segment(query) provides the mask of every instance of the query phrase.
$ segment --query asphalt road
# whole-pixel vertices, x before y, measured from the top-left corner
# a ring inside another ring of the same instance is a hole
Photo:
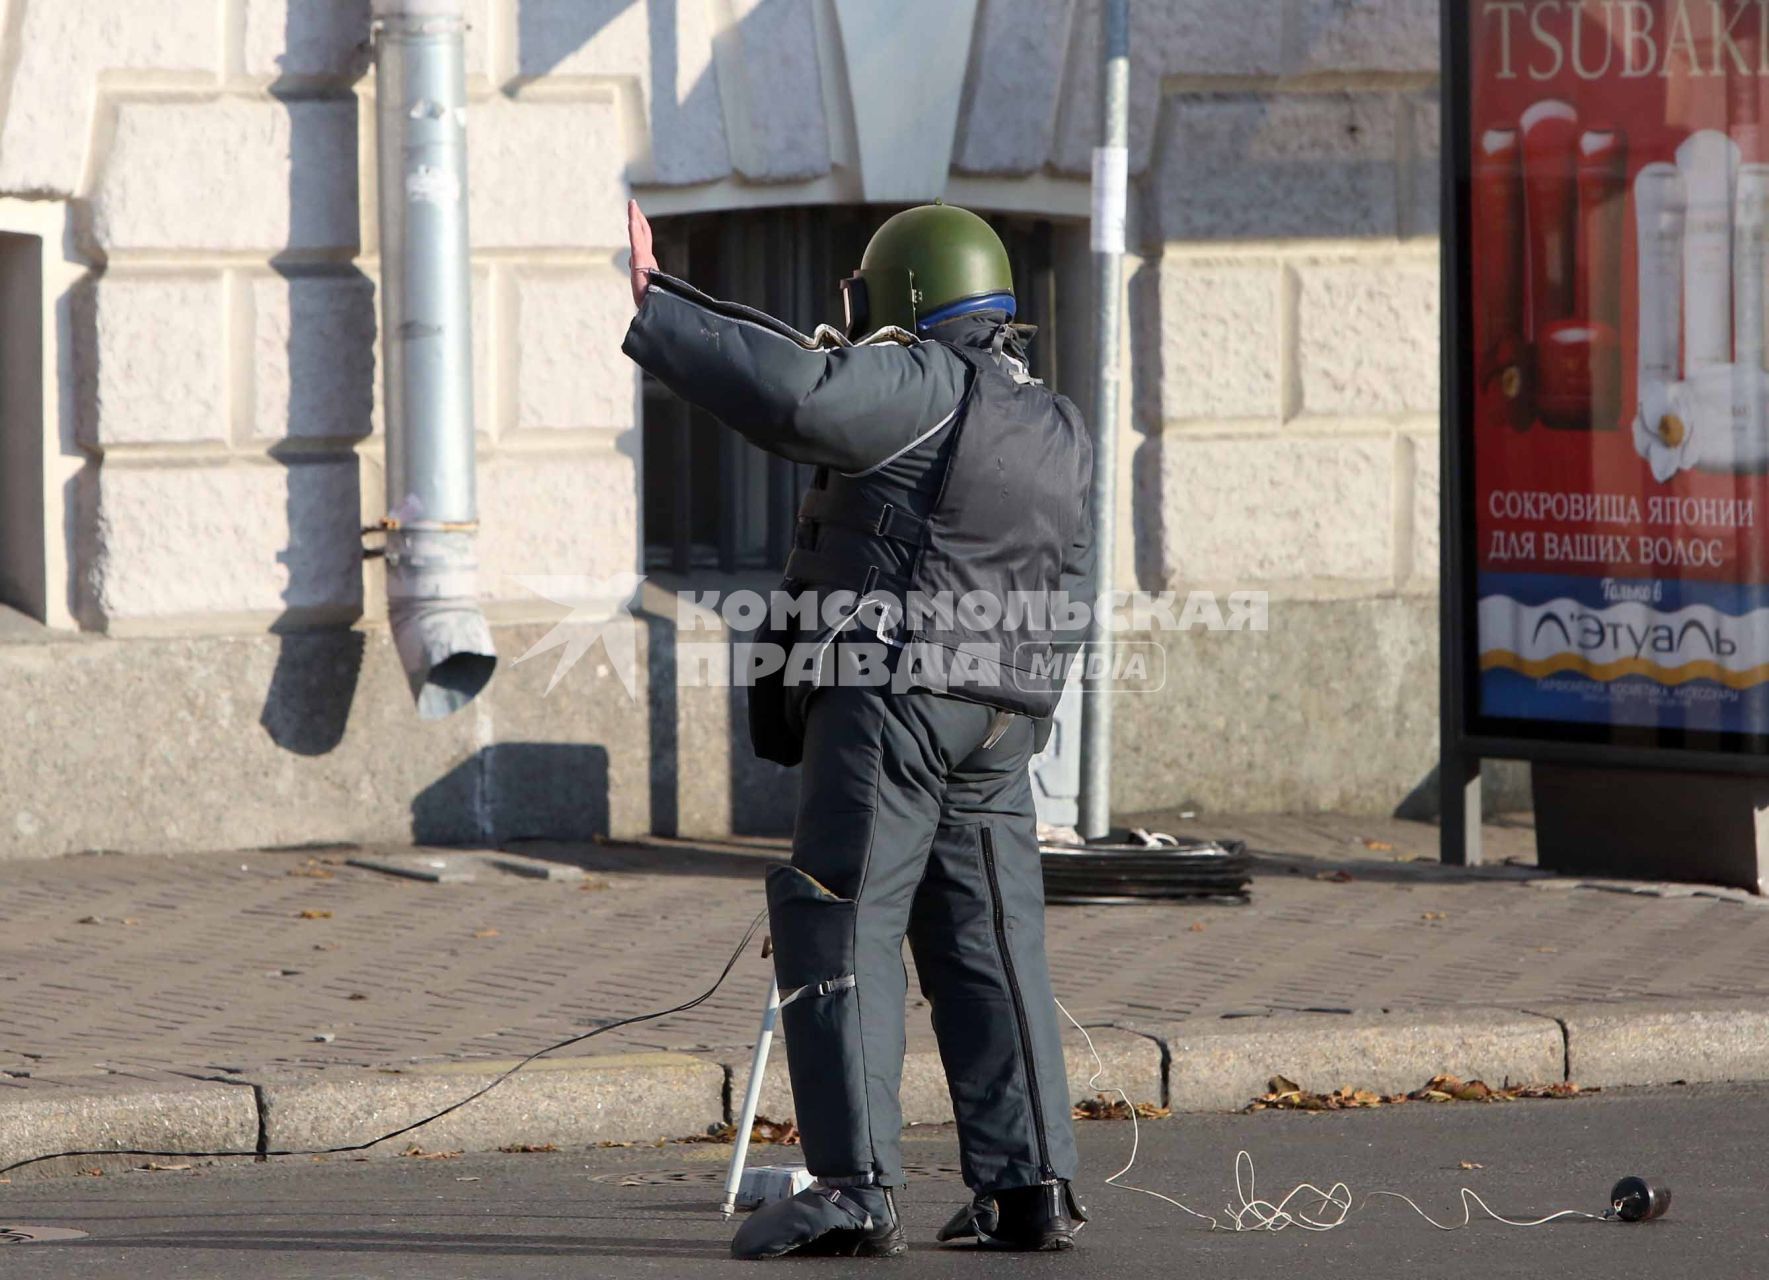
[[[1677,1198],[1667,1219],[1640,1225],[1568,1221],[1526,1230],[1483,1221],[1464,1231],[1437,1232],[1396,1201],[1375,1200],[1332,1233],[1215,1234],[1160,1202],[1099,1185],[1126,1153],[1131,1133],[1125,1122],[1080,1125],[1092,1222],[1071,1255],[994,1256],[933,1245],[934,1229],[963,1197],[949,1129],[912,1130],[905,1151],[915,1177],[902,1203],[915,1248],[904,1262],[807,1261],[785,1264],[795,1274],[960,1277],[1037,1273],[1121,1277],[1432,1277],[1656,1277],[1719,1280],[1769,1275],[1769,1215],[1764,1214],[1764,1153],[1769,1147],[1769,1087],[1708,1088],[1608,1094],[1567,1101],[1404,1106],[1357,1113],[1188,1117],[1144,1124],[1142,1155],[1132,1179],[1213,1211],[1230,1200],[1235,1152],[1244,1147],[1255,1157],[1261,1193],[1272,1195],[1301,1180],[1406,1191],[1439,1217],[1459,1217],[1456,1188],[1473,1186],[1501,1213],[1530,1217],[1562,1208],[1601,1209],[1616,1178],[1636,1171],[1673,1186]],[[19,1246],[4,1274],[45,1278],[284,1277],[298,1280],[424,1277],[696,1277],[739,1273],[725,1252],[730,1228],[711,1211],[727,1147],[678,1146],[458,1158],[307,1161],[24,1181],[0,1188],[0,1224],[58,1225],[90,1233],[83,1241]],[[790,1153],[762,1147],[757,1158]]]

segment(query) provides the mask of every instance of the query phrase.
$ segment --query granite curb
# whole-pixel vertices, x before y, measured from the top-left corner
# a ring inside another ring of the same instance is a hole
[[[1769,999],[1708,998],[1671,1001],[1629,1001],[1610,1004],[1568,1004],[1545,1006],[1536,1011],[1555,1019],[1564,1031],[1568,1075],[1582,1084],[1604,1086],[1698,1083],[1769,1079]]]
[[[155,1149],[173,1151],[254,1151],[259,1145],[259,1111],[253,1088],[227,1083],[156,1084],[145,1088],[95,1080],[90,1088],[73,1086],[48,1091],[0,1091],[0,1166],[68,1150],[111,1152],[122,1149]],[[12,1180],[98,1171],[110,1172],[146,1164],[149,1157],[80,1156],[44,1161],[6,1175]],[[177,1162],[165,1156],[160,1163]]]
[[[1083,1037],[1070,1029],[1064,1042],[1073,1099],[1121,1087],[1136,1101],[1165,1104],[1177,1112],[1238,1110],[1279,1073],[1314,1092],[1349,1086],[1391,1093],[1412,1089],[1439,1073],[1513,1084],[1563,1081],[1607,1087],[1769,1079],[1769,999],[1566,1004],[1525,1010],[1469,1008],[1262,1016],[1089,1029],[1103,1069],[1098,1075]],[[145,1087],[106,1083],[0,1096],[0,1164],[66,1149],[272,1152],[346,1146],[417,1121],[483,1087],[514,1062],[479,1060],[368,1072],[323,1072]],[[441,1119],[366,1151],[370,1155],[553,1145],[565,1148],[696,1136],[730,1119],[748,1077],[749,1050],[734,1048],[702,1054],[655,1052],[538,1060],[492,1092]],[[949,1123],[952,1113],[937,1052],[916,1048],[905,1057],[902,1097],[905,1124]],[[778,1119],[793,1113],[784,1056],[778,1043],[763,1084],[760,1112]],[[50,1161],[17,1172],[14,1178],[140,1166],[147,1158],[87,1158]]]

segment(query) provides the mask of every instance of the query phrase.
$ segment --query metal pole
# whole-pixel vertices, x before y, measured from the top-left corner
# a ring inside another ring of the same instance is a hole
[[[476,513],[467,191],[464,64],[465,0],[374,0],[384,398],[386,413],[387,586],[390,626],[421,717],[438,718],[466,705],[491,678],[496,658],[490,631],[477,604]]]
[[[722,1217],[728,1219],[733,1215],[746,1161],[751,1132],[757,1111],[763,1079],[780,1006],[778,978],[772,979],[753,1057],[747,1089],[734,1137],[734,1150],[728,1169],[722,1206]]]
[[[1106,614],[1113,587],[1116,515],[1116,450],[1121,320],[1121,290],[1128,155],[1129,0],[1107,0],[1103,8],[1103,144],[1093,152],[1093,246],[1096,270],[1096,370],[1093,412],[1094,452],[1090,507],[1094,527],[1098,599],[1084,654],[1082,778],[1078,832],[1085,838],[1103,837],[1109,831],[1112,730],[1110,675],[1102,648],[1108,637]]]
[[[1461,749],[1465,717],[1463,675],[1465,627],[1469,624],[1463,605],[1462,480],[1464,476],[1463,366],[1458,334],[1467,321],[1458,246],[1461,217],[1454,165],[1444,165],[1439,179],[1442,211],[1440,349],[1441,353],[1440,510],[1440,753],[1439,769],[1440,860],[1447,865],[1475,866],[1482,863],[1481,759]],[[1440,16],[1445,108],[1441,120],[1441,155],[1463,156],[1469,129],[1465,107],[1466,59],[1456,32],[1470,20],[1448,5]]]

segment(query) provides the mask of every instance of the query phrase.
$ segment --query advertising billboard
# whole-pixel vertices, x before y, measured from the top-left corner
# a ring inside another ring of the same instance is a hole
[[[1451,219],[1461,333],[1453,336],[1456,472],[1465,721],[1492,736],[1675,745],[1762,753],[1769,745],[1769,328],[1769,0],[1470,0],[1451,21],[1456,208]]]

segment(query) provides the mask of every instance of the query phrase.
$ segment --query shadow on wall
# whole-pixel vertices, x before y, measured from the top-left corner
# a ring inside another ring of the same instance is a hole
[[[1128,277],[1126,291],[1125,337],[1132,350],[1128,388],[1135,445],[1131,460],[1132,502],[1136,517],[1132,522],[1133,562],[1137,588],[1155,593],[1167,588],[1164,558],[1167,530],[1160,445],[1161,401],[1161,318],[1158,258],[1142,262]]]
[[[278,655],[259,723],[279,747],[296,754],[316,757],[331,752],[344,737],[363,662],[366,637],[355,629],[334,628],[284,633],[279,638]]]
[[[790,835],[793,830],[797,811],[800,771],[758,758],[751,748],[748,712],[748,689],[734,686],[727,692],[731,743],[730,768],[730,826],[733,834],[752,836]]]
[[[609,754],[603,746],[566,743],[505,743],[483,748],[419,793],[412,803],[412,836],[415,842],[427,844],[502,843],[513,840],[540,838],[583,841],[606,836],[609,831]]]
[[[587,43],[626,10],[648,0],[526,0],[518,5],[518,64],[524,77],[541,77],[551,72],[567,57]],[[675,0],[649,0],[651,31],[655,48],[673,47]],[[672,25],[666,41],[655,43],[660,17]]]
[[[363,660],[364,637],[348,627],[362,611],[360,469],[352,445],[372,432],[376,324],[374,283],[353,265],[336,260],[339,239],[353,242],[359,199],[343,211],[313,193],[331,194],[340,165],[349,166],[349,192],[355,197],[356,98],[348,83],[365,73],[370,63],[368,0],[342,0],[326,5],[287,0],[281,73],[269,90],[288,113],[290,133],[289,243],[270,263],[277,276],[250,281],[256,348],[252,429],[254,437],[271,439],[269,454],[283,469],[289,546],[277,556],[286,573],[277,660],[259,723],[280,747],[315,757],[334,750],[345,734]]]
[[[675,617],[642,610],[637,613],[647,627],[647,690],[650,731],[650,830],[662,836],[705,835],[719,822],[733,835],[773,836],[791,833],[797,805],[798,771],[756,758],[751,748],[748,724],[748,689],[734,683],[728,688],[697,686],[681,689]],[[724,808],[704,791],[709,782],[725,787]]]
[[[549,75],[606,28],[620,21],[632,27],[643,22],[645,47],[649,50],[647,135],[654,143],[648,180],[676,183],[702,181],[723,171],[725,139],[707,134],[711,122],[723,119],[718,83],[710,68],[685,85],[680,83],[680,34],[684,21],[692,29],[707,0],[517,0],[518,85]],[[742,25],[768,23],[770,16],[762,11],[802,2],[798,0],[753,0],[736,8],[735,21]],[[625,75],[639,69],[613,65],[595,65],[579,69],[593,75]],[[695,153],[700,146],[716,149],[715,173],[707,170],[708,157]],[[684,132],[696,142],[679,146],[677,135]]]
[[[646,628],[647,692],[650,735],[649,784],[650,831],[658,835],[676,836],[682,829],[678,780],[681,766],[680,709],[677,674],[676,629],[673,619],[642,610],[635,612]]]

